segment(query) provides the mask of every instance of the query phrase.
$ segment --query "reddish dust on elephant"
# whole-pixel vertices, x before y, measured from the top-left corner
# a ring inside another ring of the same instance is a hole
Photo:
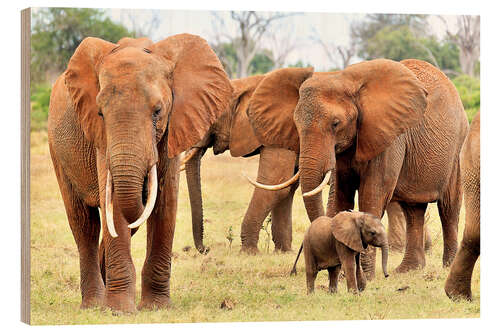
[[[131,237],[138,226],[147,221],[147,242],[146,257],[142,272],[141,297],[139,308],[161,308],[169,305],[172,246],[177,207],[179,154],[200,141],[218,117],[228,106],[232,92],[230,82],[217,57],[205,40],[195,35],[179,34],[153,44],[147,39],[124,39],[117,45],[97,38],[87,38],[82,41],[71,58],[66,70],[57,80],[52,91],[48,122],[49,148],[70,226],[78,248],[80,263],[80,281],[83,309],[100,304],[117,311],[136,312],[135,297],[136,275],[130,252]],[[101,222],[103,226],[103,239],[100,250],[98,245]]]
[[[286,69],[275,71],[275,77],[269,75],[260,83],[259,88],[269,83],[268,89],[258,89],[254,94],[268,95],[268,102],[251,102],[248,114],[257,138],[266,145],[291,149],[299,154],[300,183],[308,216],[312,221],[323,214],[320,189],[328,183],[326,176],[330,175],[330,187],[326,215],[332,217],[341,211],[353,209],[355,193],[358,192],[358,210],[381,217],[389,202],[396,201],[400,204],[406,219],[406,245],[404,259],[395,271],[404,272],[425,266],[424,237],[424,215],[428,203],[437,201],[443,232],[444,248],[442,265],[450,265],[457,251],[458,221],[462,195],[459,162],[459,153],[469,127],[461,100],[452,82],[437,68],[421,60],[405,60],[401,62],[380,59],[358,63],[338,72],[313,74],[311,69]],[[289,76],[295,73],[278,92],[271,86],[286,71]],[[370,254],[361,259],[364,267],[374,267],[375,253],[373,249]]]

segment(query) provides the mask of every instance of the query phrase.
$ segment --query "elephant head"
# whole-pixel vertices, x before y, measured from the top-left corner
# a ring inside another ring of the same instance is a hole
[[[229,105],[217,119],[203,139],[194,146],[184,159],[190,202],[192,219],[192,225],[193,237],[196,247],[200,253],[206,253],[208,249],[203,245],[203,207],[201,191],[201,179],[200,174],[201,158],[209,147],[212,147],[215,155],[220,154],[228,150],[234,158],[252,154],[260,148],[261,144],[254,135],[246,112],[252,95],[257,86],[264,77],[264,75],[256,75],[247,78],[239,79],[235,79],[231,81],[233,91]]]
[[[181,33],[154,44],[147,40],[125,40],[121,45],[90,37],[83,40],[70,60],[65,74],[65,81],[80,124],[85,136],[105,158],[107,176],[106,195],[106,205],[108,229],[112,236],[116,236],[112,215],[121,214],[131,227],[136,227],[146,220],[154,207],[157,188],[157,164],[160,158],[172,158],[201,140],[220,114],[227,108],[232,91],[231,85],[216,55],[201,37]]]
[[[249,117],[258,138],[266,145],[275,145],[293,150],[299,153],[299,167],[301,187],[307,212],[311,221],[323,214],[323,208],[318,186],[325,185],[330,177],[330,190],[327,211],[327,216],[333,216],[337,213],[334,197],[336,182],[336,154],[352,152],[352,163],[361,163],[369,161],[389,147],[400,134],[419,123],[422,119],[427,105],[427,93],[415,75],[403,64],[389,60],[379,59],[359,63],[348,67],[344,70],[330,73],[314,73],[314,75],[295,75],[294,85],[283,86],[278,95],[272,90],[253,93],[264,95],[260,102],[253,98],[248,111]],[[279,107],[281,98],[286,100],[281,104],[286,107]],[[270,76],[265,80],[273,80]],[[277,71],[276,76],[282,75]]]
[[[385,277],[388,277],[387,269],[388,251],[388,238],[384,227],[379,218],[367,213],[357,212],[350,212],[344,211],[336,215],[332,220],[332,233],[335,238],[342,243],[353,250],[360,253],[364,251],[368,245],[379,247],[382,249],[382,269]]]

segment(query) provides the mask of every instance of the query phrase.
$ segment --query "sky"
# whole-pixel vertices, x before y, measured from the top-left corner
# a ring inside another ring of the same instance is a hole
[[[305,64],[312,64],[318,71],[331,69],[336,66],[328,58],[321,45],[313,40],[320,37],[326,43],[348,46],[350,41],[349,33],[351,22],[362,20],[366,14],[314,13],[307,13],[298,13],[276,21],[270,33],[275,35],[278,40],[285,38],[294,44],[295,48],[286,58],[285,65],[293,64],[300,60]],[[226,22],[227,34],[236,35],[237,27],[231,19],[228,11],[221,11],[217,12],[196,10],[154,10],[160,19],[160,25],[150,37],[154,42],[174,34],[183,33],[197,34],[212,43],[215,39],[215,31],[214,27],[216,24],[215,13]],[[152,10],[142,9],[106,9],[112,20],[119,22],[130,28],[148,26],[152,18]],[[429,32],[441,38],[445,35],[446,27],[442,20],[434,15],[429,15],[428,19],[429,25]],[[454,28],[455,16],[444,16],[450,29]],[[269,38],[262,43],[270,43]],[[360,59],[354,59],[355,63]]]

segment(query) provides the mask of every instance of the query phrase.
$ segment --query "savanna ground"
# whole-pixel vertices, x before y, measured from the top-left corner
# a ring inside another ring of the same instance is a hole
[[[480,317],[480,283],[479,260],[474,271],[472,286],[473,302],[451,302],[445,294],[443,286],[449,270],[442,268],[442,235],[436,204],[429,205],[429,221],[433,242],[432,251],[426,255],[427,266],[423,269],[412,273],[396,275],[392,272],[402,259],[402,254],[391,252],[389,258],[389,278],[385,279],[381,271],[379,250],[377,256],[376,277],[360,296],[347,293],[345,281],[339,280],[339,292],[335,295],[327,294],[328,276],[326,271],[319,272],[316,282],[316,294],[306,296],[304,260],[303,255],[298,263],[298,276],[288,276],[304,233],[309,223],[298,189],[293,208],[293,253],[275,254],[273,244],[265,230],[261,230],[259,244],[261,255],[249,256],[240,254],[240,228],[253,188],[240,174],[243,170],[253,177],[257,174],[258,157],[234,159],[228,154],[214,157],[210,150],[202,162],[202,185],[205,213],[205,244],[210,247],[209,255],[201,255],[194,249],[191,228],[191,218],[185,176],[181,174],[178,209],[173,251],[171,286],[172,309],[157,311],[142,311],[130,316],[114,316],[111,311],[102,309],[80,310],[79,266],[77,249],[70,230],[50,158],[46,131],[35,131],[31,138],[31,324],[52,324],[145,323],[190,322],[329,320]],[[146,228],[141,228],[132,239],[132,252],[137,274],[137,303],[140,298],[140,274],[145,256]],[[462,209],[458,236],[461,241],[464,224],[464,213]],[[232,309],[221,309],[221,304],[225,299]],[[231,247],[227,238],[231,233],[233,239]],[[325,203],[328,191],[323,191]]]

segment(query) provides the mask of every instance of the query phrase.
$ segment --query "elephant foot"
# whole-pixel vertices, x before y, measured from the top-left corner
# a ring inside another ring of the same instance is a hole
[[[103,294],[101,295],[92,296],[88,297],[84,297],[80,306],[80,309],[86,309],[98,307],[102,306],[104,303],[104,296]]]
[[[260,253],[260,252],[256,246],[242,246],[240,253],[242,253],[250,255],[256,255]]]
[[[134,298],[127,295],[119,294],[107,294],[104,301],[104,306],[111,309],[114,312],[112,313],[118,315],[125,314],[133,314],[137,312],[135,304]]]
[[[421,269],[425,267],[425,261],[423,262],[415,261],[413,262],[402,262],[395,270],[396,273],[406,273],[410,271],[417,270]]]
[[[291,247],[287,248],[278,248],[276,246],[274,252],[277,253],[287,253],[292,252],[292,251]]]
[[[445,290],[446,294],[451,300],[456,301],[462,299],[469,301],[473,300],[472,299],[472,295],[470,285],[470,281],[462,283],[458,281],[453,281],[452,279],[448,278],[445,285]]]
[[[172,307],[169,297],[162,297],[161,299],[155,298],[157,299],[147,299],[141,300],[141,301],[138,306],[138,310],[154,310],[167,309]]]

